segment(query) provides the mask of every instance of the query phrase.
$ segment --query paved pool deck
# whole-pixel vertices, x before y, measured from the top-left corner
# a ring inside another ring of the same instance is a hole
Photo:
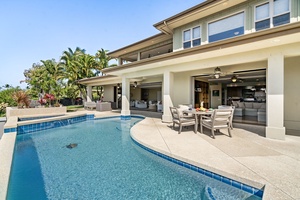
[[[228,133],[226,129],[217,134],[215,139],[210,137],[210,130],[205,129],[203,134],[198,131],[196,135],[191,127],[184,128],[180,135],[176,126],[173,131],[171,123],[162,123],[160,118],[150,116],[134,126],[131,130],[132,137],[145,146],[170,156],[227,177],[255,187],[264,189],[264,195],[263,199],[284,200],[300,200],[300,137],[287,135],[284,141],[265,138],[265,126],[259,126],[234,123],[234,128],[232,131],[232,138],[228,137]]]
[[[264,187],[264,195],[263,199],[293,200],[300,199],[300,137],[287,135],[284,141],[269,139],[264,137],[265,132],[263,126],[259,126],[240,124],[234,124],[234,128],[232,131],[232,138],[228,137],[226,130],[221,130],[221,133],[216,135],[216,139],[211,139],[209,130],[205,130],[203,134],[198,131],[197,135],[193,132],[192,127],[184,128],[181,134],[178,134],[178,129],[172,130],[172,123],[161,123],[161,113],[153,112],[132,111],[132,114],[144,115],[146,118],[134,126],[131,130],[131,134],[134,139],[143,145],[159,152],[213,172],[255,187],[260,188]],[[15,134],[4,134],[0,142],[0,169],[9,168],[11,158],[2,156],[6,154],[7,149],[13,149],[9,146],[15,139]],[[86,111],[78,111],[73,114],[86,113],[95,114],[95,117],[117,116],[121,115],[119,111],[106,112]],[[7,180],[8,172],[0,170],[0,184],[3,178]],[[4,196],[3,192],[7,190],[0,185],[0,196]],[[67,115],[73,115],[71,112]]]

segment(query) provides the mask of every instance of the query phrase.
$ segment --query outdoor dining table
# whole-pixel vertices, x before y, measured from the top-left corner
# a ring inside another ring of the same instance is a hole
[[[191,109],[193,110],[184,110],[183,113],[189,114],[193,114],[195,116],[196,122],[197,123],[200,125],[201,123],[201,115],[211,115],[213,114],[213,110],[201,111],[196,111],[196,109]],[[199,117],[199,121],[198,119]]]

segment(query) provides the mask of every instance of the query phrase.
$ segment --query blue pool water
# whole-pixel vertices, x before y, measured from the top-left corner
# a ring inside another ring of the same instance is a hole
[[[25,134],[18,135],[16,143],[12,169],[7,197],[8,200],[61,199],[229,199],[239,199],[256,200],[260,198],[238,189],[161,158],[143,149],[132,141],[129,131],[131,127],[141,119],[132,117],[131,120],[122,120],[114,118],[98,120],[90,120],[62,127]],[[76,148],[70,149],[65,146],[71,143],[79,143]]]

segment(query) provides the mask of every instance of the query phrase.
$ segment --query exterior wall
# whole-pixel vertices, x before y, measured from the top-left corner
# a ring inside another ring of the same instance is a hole
[[[267,0],[250,0],[246,2],[228,9],[224,11],[216,13],[204,18],[195,21],[175,29],[174,28],[173,43],[173,51],[183,50],[182,44],[183,46],[183,38],[182,33],[184,30],[192,28],[196,26],[201,26],[201,45],[209,43],[208,42],[208,24],[209,22],[224,18],[224,17],[229,16],[238,12],[243,11],[245,12],[245,34],[250,33],[255,31],[254,21],[255,11],[255,6],[264,2],[267,2]],[[293,22],[300,21],[300,2],[297,0],[290,0],[291,16],[291,22]]]
[[[180,104],[192,104],[192,100],[191,96],[192,88],[190,73],[175,73],[174,76],[173,94],[172,98],[173,104],[174,106],[178,106]]]
[[[103,101],[112,101],[113,103],[114,97],[114,85],[108,85],[104,86],[104,93],[103,97],[104,95]]]
[[[153,101],[154,99],[154,101],[158,100],[157,97],[158,99],[157,95],[157,92],[162,90],[160,89],[162,88],[149,88],[149,94],[148,99]]]
[[[141,100],[141,88],[137,88],[135,89],[131,88],[130,95],[130,100]]]
[[[219,107],[217,106],[222,104],[222,86],[219,82],[217,85],[210,85],[210,95],[211,93],[210,97],[211,103],[210,101],[211,105],[210,103],[211,106],[209,107],[213,108],[217,108]],[[215,91],[219,91],[219,96],[214,96],[213,93]]]
[[[299,21],[300,21],[300,2],[296,0],[291,0],[291,14],[292,22]]]
[[[191,23],[185,25],[178,28],[174,29],[173,42],[173,51],[183,50],[182,49],[183,39],[182,32],[187,29],[192,28],[196,26],[201,26],[201,44],[207,44],[208,42],[208,22],[209,22],[220,19],[224,17],[241,11],[245,11],[245,16],[251,17],[252,12],[250,14],[251,9],[249,6],[249,2],[247,2],[231,8],[225,11],[216,13],[207,17],[197,20]],[[245,24],[245,33],[251,31],[252,27],[252,25],[251,21],[246,23]]]
[[[285,58],[284,80],[284,122],[287,132],[287,134],[292,134],[300,136],[300,90],[296,88],[299,86],[300,68],[300,56],[297,57]]]

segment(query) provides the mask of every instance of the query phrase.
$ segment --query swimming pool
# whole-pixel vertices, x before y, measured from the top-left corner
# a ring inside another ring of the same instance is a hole
[[[139,198],[144,199],[244,199],[262,199],[244,191],[215,180],[148,152],[133,142],[129,133],[130,128],[141,119],[133,117],[129,120],[122,120],[115,118],[96,120],[90,120],[66,126],[18,135],[16,143],[12,169],[8,192],[7,199],[135,199]],[[65,146],[71,143],[77,143],[78,147],[70,149]]]

